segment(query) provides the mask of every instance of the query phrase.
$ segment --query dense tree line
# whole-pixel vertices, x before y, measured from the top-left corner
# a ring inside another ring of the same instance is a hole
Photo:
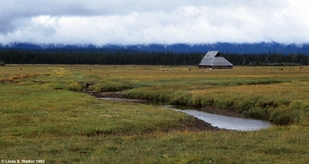
[[[206,53],[201,53],[193,52],[189,54],[168,52],[146,52],[122,50],[106,50],[102,51],[98,50],[35,50],[1,49],[0,60],[7,64],[109,64],[113,65],[120,64],[152,65],[197,65]],[[222,53],[223,56],[234,65],[249,65],[253,66],[258,65],[309,65],[309,55],[299,54],[284,55],[269,52],[268,54],[239,54],[235,53],[231,54],[227,53]]]
[[[149,65],[196,65],[200,61],[203,54],[199,53],[184,54],[180,54],[171,52],[149,52],[127,51],[116,50],[112,51],[80,51],[74,50],[44,51],[18,50],[12,49],[1,50],[0,58],[7,64],[114,64],[126,64]]]
[[[235,54],[223,53],[223,56],[228,60],[234,65],[245,65],[254,66],[261,65],[259,66],[268,65],[309,65],[309,54],[306,55],[302,54],[296,54],[284,55],[280,53],[270,53],[270,51],[267,55],[266,53],[260,54]]]

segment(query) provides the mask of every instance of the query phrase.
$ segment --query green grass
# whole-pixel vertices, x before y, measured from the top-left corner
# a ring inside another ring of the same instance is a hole
[[[308,82],[309,80],[307,76],[309,70],[298,72],[296,67],[283,68],[289,71],[280,71],[275,67],[237,67],[232,70],[214,70],[205,72],[205,70],[182,71],[182,76],[178,77],[179,72],[173,71],[166,72],[156,75],[155,77],[161,77],[161,79],[152,78],[152,86],[139,87],[126,91],[126,97],[147,99],[155,101],[163,101],[171,104],[204,107],[221,108],[233,110],[246,114],[247,116],[269,120],[274,123],[284,125],[294,123],[298,123],[308,125],[307,122],[309,107],[308,103],[309,91]],[[272,70],[271,74],[267,70]]]
[[[39,87],[32,87],[16,86],[8,84],[1,91],[1,100],[7,103],[1,104],[1,119],[4,120],[1,124],[3,132],[17,136],[45,135],[66,136],[82,135],[89,136],[109,134],[140,134],[155,131],[163,131],[180,125],[176,124],[178,120],[187,119],[184,114],[174,115],[174,112],[160,108],[141,104],[133,104],[114,102],[105,102],[98,100],[91,96],[81,93],[59,90],[47,90],[41,91]],[[17,90],[14,94],[11,90]]]
[[[60,65],[8,65],[0,68],[0,80],[32,74],[37,75],[26,78],[17,78],[10,82],[0,83],[0,160],[36,160],[43,159],[48,163],[309,163],[309,98],[309,76],[309,68],[305,67],[300,73],[296,67],[285,67],[283,71],[279,71],[277,67],[236,67],[232,70],[200,70],[195,67],[124,66],[114,66],[82,65],[78,66]],[[267,119],[275,123],[272,127],[264,130],[249,132],[207,131],[188,131],[186,122],[194,121],[193,118],[182,113],[164,109],[158,106],[143,104],[120,102],[102,101],[78,91],[85,89],[85,85],[79,82],[92,82],[96,83],[89,89],[96,92],[103,91],[125,91],[126,96],[145,99],[173,104],[191,105],[201,107],[224,108],[241,112],[252,117]]]

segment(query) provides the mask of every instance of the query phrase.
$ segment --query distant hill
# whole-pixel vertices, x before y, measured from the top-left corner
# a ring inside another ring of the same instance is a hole
[[[137,51],[141,51],[152,52],[150,51],[159,52],[166,52],[185,53],[198,52],[205,53],[210,50],[217,50],[221,52],[245,54],[251,53],[252,54],[256,54],[281,53],[285,55],[292,54],[302,54],[309,55],[309,44],[300,44],[302,45],[294,44],[283,44],[274,42],[248,43],[229,43],[219,42],[221,43],[205,44],[196,44],[192,45],[188,44],[173,44],[169,45],[163,44],[150,44],[128,45],[109,45],[97,46],[92,44],[78,45],[51,44],[44,44],[22,43],[13,43],[6,45],[0,45],[0,49],[16,49],[39,50],[54,50],[58,49],[77,50],[96,50],[105,51],[114,50]]]

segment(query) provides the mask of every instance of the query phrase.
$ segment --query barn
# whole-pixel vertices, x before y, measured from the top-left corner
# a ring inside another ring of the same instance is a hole
[[[221,55],[219,51],[208,51],[207,53],[202,59],[198,66],[200,67],[198,68],[215,69],[231,69],[233,68],[233,64],[232,64]]]

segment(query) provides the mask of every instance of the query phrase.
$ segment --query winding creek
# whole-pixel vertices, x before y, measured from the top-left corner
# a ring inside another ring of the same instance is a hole
[[[227,116],[210,113],[205,112],[189,108],[181,109],[176,106],[170,105],[159,105],[166,109],[170,110],[174,110],[176,111],[185,113],[199,119],[211,124],[212,126],[224,129],[240,131],[252,131],[264,129],[271,127],[271,123],[267,121],[248,118],[242,118]],[[122,98],[111,98],[108,97],[104,98],[99,98],[99,99],[107,101],[117,101],[136,102],[144,103],[147,101],[145,100],[128,99]]]

